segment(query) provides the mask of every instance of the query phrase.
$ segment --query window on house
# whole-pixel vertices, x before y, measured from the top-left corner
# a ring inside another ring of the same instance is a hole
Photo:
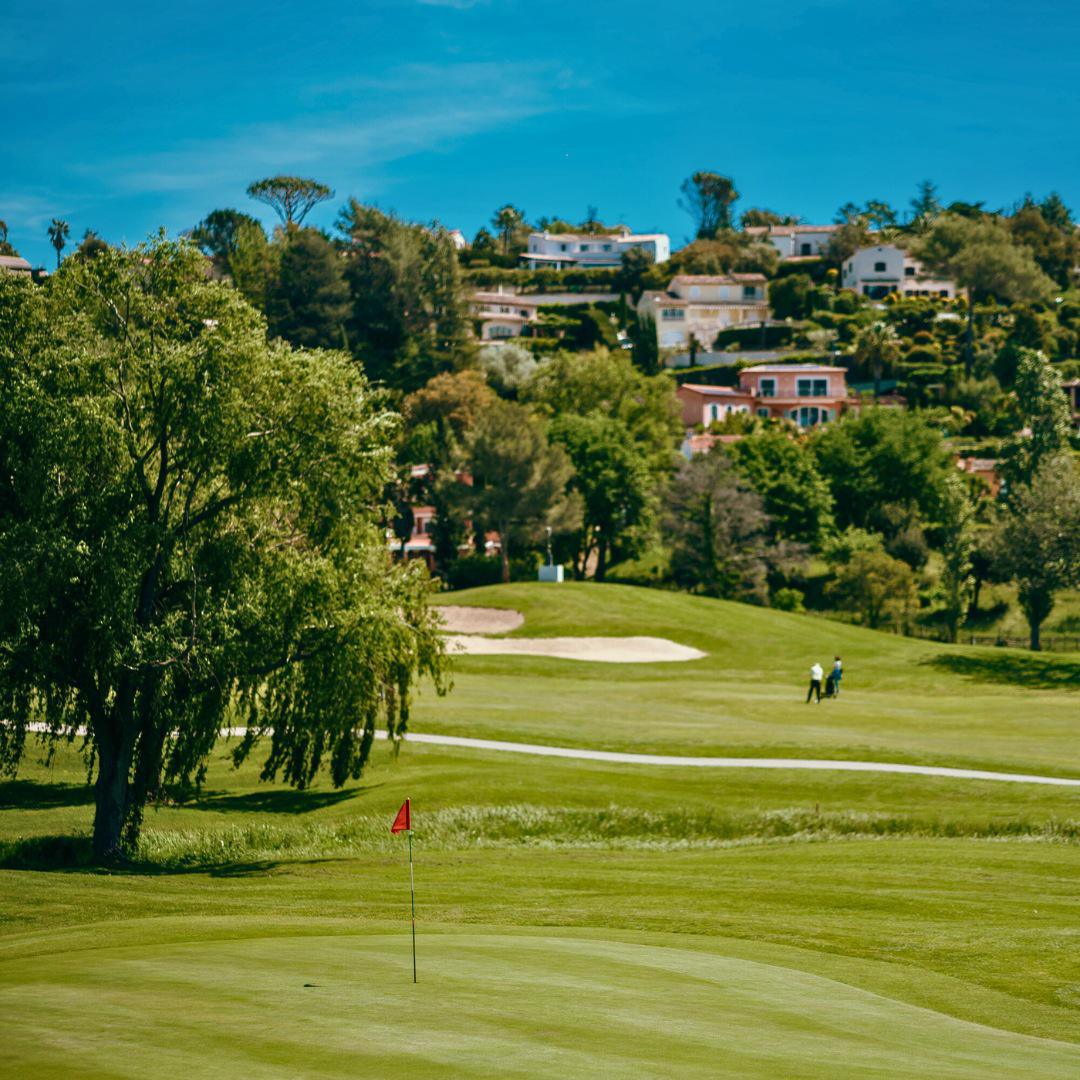
[[[905,266],[904,273],[906,277],[916,277],[916,268],[913,266]]]
[[[586,244],[581,244],[578,249],[583,252],[590,250],[590,245]]]
[[[604,244],[603,247],[603,251],[608,252],[612,251],[612,245],[610,244]]]
[[[661,317],[665,320],[681,320],[685,318],[685,312],[683,309],[673,308],[666,308],[661,310]]]
[[[800,252],[802,256],[808,256],[812,254],[812,247],[810,243],[805,242],[800,244]]]
[[[763,407],[759,406],[756,411],[758,416],[767,419],[770,415],[770,411],[767,407]]]
[[[776,382],[775,378],[762,378],[759,383],[758,392],[759,396],[765,398],[771,398],[776,396]]]
[[[743,300],[750,300],[757,299],[758,295],[757,287],[752,285],[745,285],[743,288]]]
[[[875,262],[874,267],[874,271],[877,273],[884,273],[887,268],[887,264],[884,262]]]
[[[822,420],[822,416],[823,410],[819,410],[817,406],[803,406],[798,409],[797,421],[800,427],[805,427],[814,426]]]
[[[514,333],[513,328],[505,325],[494,325],[490,327],[489,333],[491,338],[501,338],[513,336]]]
[[[709,405],[709,416],[711,421],[717,421],[719,418],[719,406],[715,404]]]
[[[568,245],[564,243],[560,245],[560,251],[565,252],[568,250]]]
[[[828,392],[828,380],[824,378],[807,378],[797,380],[797,394],[802,397],[817,396],[826,396]]]

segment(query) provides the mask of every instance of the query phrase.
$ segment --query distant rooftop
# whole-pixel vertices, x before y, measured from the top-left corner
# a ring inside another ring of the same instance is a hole
[[[744,232],[753,235],[787,236],[809,233],[835,232],[840,226],[834,224],[822,225],[796,224],[793,225],[751,226],[744,229]]]

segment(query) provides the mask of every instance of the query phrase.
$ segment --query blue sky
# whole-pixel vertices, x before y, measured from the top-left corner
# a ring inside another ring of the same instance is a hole
[[[338,197],[311,218],[329,227],[347,195],[473,233],[503,202],[512,201],[533,217],[558,214],[579,220],[595,204],[602,218],[686,239],[690,223],[677,205],[679,183],[697,168],[732,174],[743,196],[740,209],[756,204],[826,222],[843,201],[883,198],[905,207],[919,180],[932,177],[946,200],[965,198],[998,206],[1057,189],[1080,211],[1080,50],[1080,8],[1041,0],[874,5],[844,1],[669,4],[631,0],[310,0],[306,3],[189,0],[179,5],[56,2],[46,5],[0,5],[0,98],[5,104],[0,159],[0,213],[16,246],[34,262],[53,262],[44,229],[53,215],[68,219],[75,239],[89,226],[113,242],[137,242],[159,226],[180,232],[215,207],[236,206],[270,219],[243,194],[249,180],[283,171],[313,176],[335,187]]]

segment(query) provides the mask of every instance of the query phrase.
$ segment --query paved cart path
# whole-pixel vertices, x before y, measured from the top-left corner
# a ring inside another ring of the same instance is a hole
[[[1080,779],[982,770],[885,762],[817,759],[688,756],[636,753],[553,746],[447,735],[409,732],[405,739],[409,742],[476,750],[504,752],[602,762],[675,767],[789,769],[799,770],[873,772],[969,779],[1029,783],[1080,788]],[[377,732],[375,737],[386,739],[386,732]]]

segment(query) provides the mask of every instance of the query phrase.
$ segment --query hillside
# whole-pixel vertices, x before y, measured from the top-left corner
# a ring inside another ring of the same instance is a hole
[[[415,710],[414,730],[658,753],[861,758],[1080,776],[1080,744],[1076,731],[1080,697],[1080,657],[1074,655],[1035,656],[1021,651],[948,646],[757,607],[629,586],[572,583],[555,586],[528,583],[458,592],[442,599],[455,604],[509,608],[522,612],[526,620],[510,637],[653,635],[703,650],[704,659],[678,664],[617,665],[532,657],[468,656],[455,660],[455,691],[444,700],[422,695]],[[806,706],[807,671],[814,659],[827,667],[835,653],[843,656],[845,675],[840,699]]]

